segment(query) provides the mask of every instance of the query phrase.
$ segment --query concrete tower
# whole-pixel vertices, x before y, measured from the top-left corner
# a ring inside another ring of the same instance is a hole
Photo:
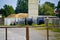
[[[36,18],[38,15],[38,0],[28,0],[28,11],[29,17],[31,17]]]

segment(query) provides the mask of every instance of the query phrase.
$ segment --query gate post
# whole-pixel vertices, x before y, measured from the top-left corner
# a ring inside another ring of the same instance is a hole
[[[49,28],[47,26],[47,40],[49,40]]]
[[[6,38],[5,39],[7,40],[7,28],[5,28],[5,32],[6,36],[5,34]]]
[[[46,18],[45,21],[47,33],[47,40],[49,40],[49,28],[48,24],[49,20],[50,19]]]
[[[26,27],[26,40],[29,40],[29,27]]]

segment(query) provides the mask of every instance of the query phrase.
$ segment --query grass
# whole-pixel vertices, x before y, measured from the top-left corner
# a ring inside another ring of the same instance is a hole
[[[60,28],[50,28],[48,29],[54,32],[60,32]],[[37,30],[46,30],[46,28],[34,28]]]
[[[3,26],[3,24],[0,24],[0,26]]]
[[[38,26],[42,27],[46,27],[46,25],[44,24],[36,25],[38,24],[32,24],[33,27],[38,27]],[[54,26],[50,23],[47,25],[50,27]]]
[[[46,25],[44,24],[39,24],[41,25],[33,24],[31,25],[34,27],[39,27],[37,26],[44,27]]]
[[[60,28],[48,28],[51,30],[55,32],[60,32]]]
[[[46,27],[46,25],[44,24],[37,25],[37,24],[28,25],[27,23],[27,25],[23,24],[18,24],[14,25],[9,25],[12,26],[28,26],[39,27]],[[48,26],[52,26],[52,24],[48,24]],[[4,26],[4,25],[3,24],[3,26]]]
[[[22,24],[18,24],[14,25],[9,25],[12,26],[23,27],[32,26],[30,25],[26,24],[28,25]]]
[[[60,34],[55,34],[54,36],[56,39],[54,40],[60,40]]]
[[[16,25],[9,25],[12,26],[23,27],[29,26],[38,27],[46,27],[46,25],[44,24],[37,25],[37,24],[28,25],[27,23],[27,25],[23,24],[18,24]],[[51,30],[55,32],[60,32],[60,28],[49,28],[49,30]],[[47,28],[36,28],[34,29],[41,30],[45,30]],[[54,26],[50,23],[47,25],[50,27]],[[6,25],[2,25],[0,26],[4,26]]]
[[[54,32],[60,32],[60,28],[50,28],[53,26],[50,22],[48,25],[50,27],[49,30],[52,30]],[[44,24],[39,25],[35,24],[32,24],[33,27],[36,27],[34,26],[39,27],[37,26],[42,27],[46,27],[46,25]],[[46,28],[36,28],[34,29],[41,30],[46,30]]]

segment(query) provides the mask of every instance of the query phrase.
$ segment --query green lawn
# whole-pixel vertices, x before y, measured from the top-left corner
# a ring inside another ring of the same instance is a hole
[[[55,32],[60,32],[60,28],[49,28],[49,30],[51,30]]]
[[[38,26],[42,27],[46,27],[46,25],[44,24],[36,25],[38,24],[32,24],[33,27],[38,27]],[[50,22],[48,25],[49,27],[52,26],[53,26]]]

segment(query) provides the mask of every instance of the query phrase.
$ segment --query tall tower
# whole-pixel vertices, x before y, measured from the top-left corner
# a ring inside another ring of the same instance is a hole
[[[28,11],[29,17],[31,17],[36,18],[38,15],[38,0],[28,0]]]

